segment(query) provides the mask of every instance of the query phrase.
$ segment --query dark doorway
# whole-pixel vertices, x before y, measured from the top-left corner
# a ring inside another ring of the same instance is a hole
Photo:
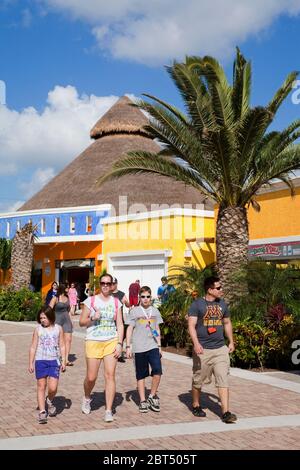
[[[42,284],[42,269],[33,269],[31,275],[31,283],[34,287],[34,289],[37,293],[38,292],[41,290]]]
[[[90,272],[94,272],[92,268],[84,267],[74,267],[66,268],[64,267],[60,269],[59,279],[59,283],[68,281],[69,285],[72,283],[75,283],[81,303],[86,297],[84,292],[86,285],[89,281]]]

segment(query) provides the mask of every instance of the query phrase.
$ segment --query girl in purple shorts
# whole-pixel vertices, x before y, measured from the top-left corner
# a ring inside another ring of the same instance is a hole
[[[57,392],[58,383],[60,370],[65,371],[65,345],[63,339],[63,334],[62,327],[55,324],[55,312],[50,306],[44,306],[39,312],[37,316],[37,322],[40,324],[35,328],[29,353],[29,372],[32,373],[35,371],[37,382],[37,396],[39,412],[38,421],[41,424],[47,423],[47,416],[56,416],[56,408],[53,404],[53,400]],[[49,391],[45,398],[47,386]],[[60,363],[60,355],[63,359]]]

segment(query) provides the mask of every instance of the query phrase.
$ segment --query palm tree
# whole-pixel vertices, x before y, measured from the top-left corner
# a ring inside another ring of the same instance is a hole
[[[12,246],[11,262],[12,272],[12,285],[15,290],[19,290],[24,287],[28,288],[30,284],[33,261],[33,247],[34,241],[36,237],[35,234],[36,226],[33,226],[31,222],[29,222],[19,230],[18,229],[13,239]]]
[[[116,162],[109,173],[100,178],[99,182],[130,174],[153,173],[166,176],[190,185],[215,202],[218,206],[216,233],[218,271],[229,301],[236,286],[232,281],[231,274],[248,260],[248,228],[247,209],[250,203],[257,211],[260,207],[256,200],[258,190],[275,178],[284,182],[293,191],[293,185],[289,175],[300,167],[300,146],[294,143],[300,134],[300,119],[293,122],[283,131],[267,131],[280,106],[289,94],[298,75],[297,71],[290,73],[267,106],[250,107],[251,75],[251,65],[237,49],[236,58],[234,63],[232,84],[229,83],[222,67],[213,57],[187,57],[184,63],[175,63],[167,69],[183,99],[186,113],[152,95],[144,94],[153,102],[139,101],[136,105],[150,115],[149,124],[145,128],[151,138],[156,139],[162,144],[161,152],[155,153],[137,151],[129,152],[126,157]]]

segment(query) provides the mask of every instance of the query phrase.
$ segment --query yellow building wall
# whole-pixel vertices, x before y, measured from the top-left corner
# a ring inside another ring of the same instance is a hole
[[[151,219],[112,223],[104,225],[104,233],[103,252],[105,267],[108,264],[107,255],[114,253],[124,253],[133,251],[172,250],[172,256],[169,260],[168,268],[177,265],[184,265],[192,264],[202,268],[214,261],[215,255],[215,243],[210,244],[193,242],[187,243],[185,239],[189,238],[214,237],[215,233],[214,218],[190,216],[172,216]],[[185,258],[184,255],[185,250],[192,250],[192,258]]]
[[[57,243],[53,244],[35,245],[34,250],[34,261],[42,261],[42,295],[45,296],[50,288],[52,283],[55,279],[55,260],[61,260],[76,259],[95,258],[95,273],[96,275],[100,274],[102,267],[102,261],[97,261],[97,255],[102,253],[102,241],[91,241],[85,242],[81,241],[79,242]],[[49,263],[44,261],[49,260]]]
[[[266,193],[257,197],[257,200],[261,207],[261,211],[258,213],[253,210],[253,208],[249,208],[248,214],[249,226],[249,236],[250,240],[264,238],[269,238],[300,235],[300,188],[296,188],[296,195],[292,198],[288,190],[283,190],[275,192]]]

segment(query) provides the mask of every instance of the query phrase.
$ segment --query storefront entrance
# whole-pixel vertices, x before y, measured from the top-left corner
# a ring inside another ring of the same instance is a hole
[[[70,283],[75,283],[81,302],[86,298],[84,292],[86,285],[89,281],[90,273],[94,273],[94,259],[75,259],[71,260],[56,261],[56,267],[59,272],[58,275],[58,279],[59,283],[64,283],[68,282],[70,286]]]

